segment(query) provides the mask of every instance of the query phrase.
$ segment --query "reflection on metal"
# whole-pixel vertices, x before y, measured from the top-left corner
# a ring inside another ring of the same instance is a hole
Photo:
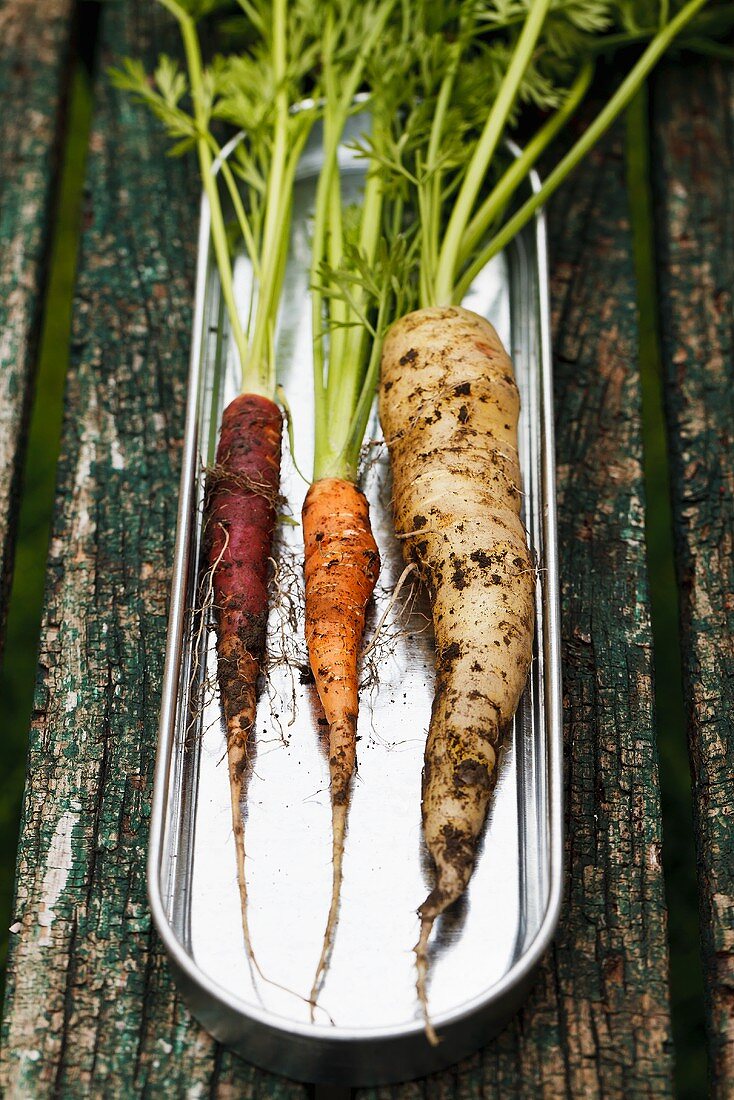
[[[561,732],[550,361],[544,226],[541,219],[481,273],[464,304],[489,317],[512,352],[522,398],[521,445],[526,523],[539,564],[536,651],[530,680],[501,760],[499,779],[474,876],[464,899],[438,923],[433,943],[429,992],[431,1012],[443,1043],[435,1050],[425,1041],[415,993],[414,946],[418,931],[416,909],[430,888],[432,872],[421,835],[420,790],[423,751],[432,698],[433,640],[425,597],[408,578],[363,666],[358,755],[349,821],[339,926],[315,1024],[303,1000],[252,976],[243,946],[222,723],[216,688],[213,638],[197,624],[197,581],[205,468],[212,460],[221,409],[239,391],[235,354],[227,340],[204,203],[178,538],[151,837],[149,890],[154,917],[192,1010],[214,1035],[259,1065],[302,1080],[351,1085],[406,1079],[448,1064],[485,1041],[517,1010],[557,922],[561,881]],[[307,996],[320,951],[331,888],[331,824],[323,718],[309,677],[302,627],[301,527],[284,523],[279,530],[268,637],[267,674],[260,702],[246,802],[246,841],[250,930],[259,965],[272,981]],[[281,323],[277,341],[280,376],[296,420],[296,465],[308,472],[312,458],[311,322],[308,286],[309,217],[321,155],[316,134],[301,163]],[[375,417],[365,451],[363,481],[383,562],[366,638],[383,616],[404,565],[391,526],[389,470]],[[282,485],[292,517],[298,521],[306,487],[286,451]],[[365,166],[345,148],[340,166],[346,200],[358,201]],[[251,269],[243,257],[236,265],[237,293],[247,302]]]

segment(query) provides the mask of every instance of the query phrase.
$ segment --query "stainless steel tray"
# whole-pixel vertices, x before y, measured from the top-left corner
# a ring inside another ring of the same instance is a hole
[[[426,1042],[415,993],[414,945],[418,933],[417,907],[430,889],[432,873],[420,830],[420,777],[432,695],[433,639],[424,595],[407,585],[364,661],[357,769],[350,812],[340,916],[331,963],[319,1002],[326,1009],[310,1024],[305,1002],[262,981],[253,982],[242,940],[223,730],[216,687],[213,639],[196,614],[204,473],[213,458],[221,409],[238,391],[237,368],[224,323],[205,200],[202,206],[193,343],[171,609],[151,826],[148,884],[153,917],[170,957],[174,974],[194,1014],[214,1036],[260,1066],[305,1081],[353,1085],[409,1079],[448,1065],[490,1039],[520,1006],[558,921],[562,872],[561,713],[551,380],[545,229],[542,217],[481,273],[465,303],[492,320],[512,353],[522,398],[520,438],[527,529],[539,563],[536,644],[530,680],[500,761],[499,779],[480,855],[467,895],[440,923],[434,936],[429,991],[431,1014],[442,1041],[437,1049]],[[301,527],[283,524],[279,531],[268,646],[268,669],[258,712],[254,762],[246,800],[246,841],[251,935],[260,966],[269,978],[307,996],[318,959],[330,895],[331,829],[327,760],[317,697],[302,672],[307,666],[302,620]],[[282,324],[277,339],[280,376],[295,416],[297,466],[308,473],[312,457],[311,328],[308,294],[308,220],[321,156],[316,133],[300,167]],[[404,564],[391,527],[388,463],[374,418],[363,478],[383,563],[366,639],[382,617]],[[285,448],[282,487],[297,520],[306,488]],[[365,166],[345,148],[340,165],[345,189],[357,200]],[[235,274],[243,302],[247,302],[250,270],[242,258]]]

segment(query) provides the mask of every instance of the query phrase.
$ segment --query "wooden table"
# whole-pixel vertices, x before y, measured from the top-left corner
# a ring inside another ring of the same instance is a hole
[[[105,68],[123,52],[153,58],[178,47],[168,19],[148,0],[126,0],[101,6],[100,49],[72,349],[18,866],[15,914],[21,929],[12,939],[0,1069],[0,1089],[5,1097],[307,1097],[310,1088],[258,1071],[224,1051],[194,1022],[177,995],[151,924],[145,894],[145,861],[181,446],[195,251],[198,180],[190,162],[162,157],[156,123],[108,85]],[[562,578],[568,875],[561,927],[528,1003],[504,1033],[480,1053],[444,1074],[397,1088],[360,1091],[360,1097],[621,1097],[671,1094],[673,1060],[645,531],[635,275],[620,131],[614,132],[557,197],[550,211],[558,474]],[[732,277],[734,272],[734,84],[730,67],[680,62],[657,73],[653,87],[653,174],[668,430],[693,788],[711,1067],[716,1096],[734,1093],[734,823],[730,785],[734,767],[734,394]],[[7,595],[25,427],[29,410],[71,42],[72,0],[4,0],[0,5],[0,244],[0,614]]]

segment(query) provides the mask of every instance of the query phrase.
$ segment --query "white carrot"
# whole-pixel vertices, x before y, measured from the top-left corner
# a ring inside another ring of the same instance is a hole
[[[417,989],[430,1042],[438,1042],[428,1011],[428,942],[435,920],[466,891],[495,780],[498,750],[524,688],[532,653],[535,573],[520,516],[521,482],[517,448],[518,394],[510,359],[489,322],[460,305],[475,276],[522,229],[629,101],[666,48],[707,2],[691,0],[669,21],[665,12],[652,28],[627,26],[616,7],[583,0],[569,6],[534,0],[515,6],[460,4],[439,9],[424,0],[405,0],[403,34],[394,48],[402,63],[400,87],[391,76],[397,58],[384,57],[384,88],[378,80],[374,99],[398,104],[392,149],[371,149],[373,160],[416,215],[407,226],[419,309],[394,323],[383,345],[379,410],[392,464],[395,525],[407,561],[415,565],[429,592],[436,638],[436,690],[425,755],[422,810],[426,843],[435,867],[435,885],[421,907],[417,960]],[[516,203],[531,167],[574,113],[589,86],[597,53],[649,39],[648,45],[612,97],[549,176],[540,192]],[[524,117],[525,150],[509,167],[502,142]],[[526,104],[542,105],[547,115],[533,128]]]
[[[429,588],[436,640],[436,688],[425,757],[423,785],[423,819],[426,842],[436,868],[435,887],[420,909],[421,931],[417,947],[418,993],[425,1006],[428,938],[435,919],[464,892],[473,868],[476,848],[494,784],[497,755],[503,735],[515,711],[526,680],[532,650],[534,573],[520,516],[520,474],[517,456],[518,393],[509,359],[491,325],[481,317],[459,307],[423,309],[405,317],[391,328],[383,348],[380,413],[392,460],[395,525],[407,560],[413,562]],[[426,1015],[429,1037],[435,1037]]]

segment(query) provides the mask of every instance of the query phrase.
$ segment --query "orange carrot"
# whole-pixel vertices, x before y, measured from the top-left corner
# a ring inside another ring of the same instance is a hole
[[[324,478],[314,482],[308,491],[302,513],[305,548],[306,613],[305,630],[311,668],[329,727],[329,761],[332,813],[333,853],[332,895],[321,954],[311,993],[312,1011],[329,958],[338,911],[350,783],[355,768],[358,707],[358,657],[364,631],[366,610],[379,574],[379,553],[369,524],[369,506],[363,493],[350,481],[339,478]]]

